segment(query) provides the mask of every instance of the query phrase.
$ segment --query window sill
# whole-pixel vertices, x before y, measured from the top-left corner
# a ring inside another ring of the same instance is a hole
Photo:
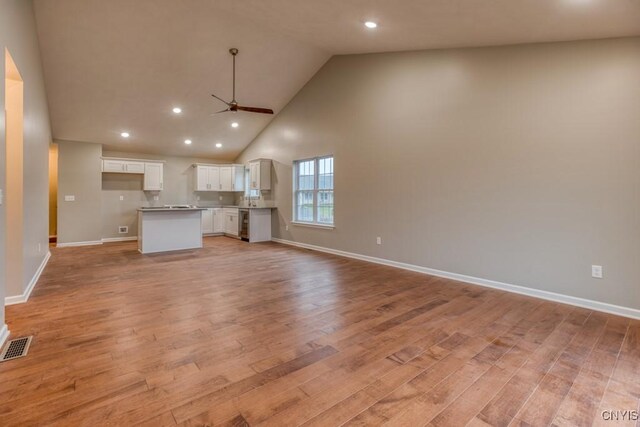
[[[315,223],[311,223],[295,221],[292,221],[291,224],[298,226],[302,226],[314,228],[327,229],[331,229],[331,230],[335,228],[335,225],[327,225]]]

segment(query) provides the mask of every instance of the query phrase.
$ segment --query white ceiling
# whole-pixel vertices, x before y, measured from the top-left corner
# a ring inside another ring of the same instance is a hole
[[[556,41],[640,35],[640,0],[256,0],[35,0],[35,7],[54,137],[58,139],[98,142],[113,150],[234,159],[271,120],[272,116],[247,113],[209,115],[225,106],[208,95],[214,93],[225,98],[231,98],[231,61],[228,49],[235,46],[241,50],[237,60],[237,98],[240,104],[281,110],[332,54],[341,54]],[[362,25],[367,19],[379,22],[377,30],[368,30]],[[184,108],[180,116],[170,111],[175,105]],[[122,131],[131,132],[131,138],[124,140],[119,136]],[[237,130],[230,127],[232,120],[241,123]],[[191,146],[184,145],[182,141],[188,138],[194,141]],[[215,149],[216,142],[224,144],[222,149]]]

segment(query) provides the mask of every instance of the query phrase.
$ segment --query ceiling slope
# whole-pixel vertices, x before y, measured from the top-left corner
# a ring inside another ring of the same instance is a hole
[[[98,142],[113,150],[234,159],[271,120],[272,116],[247,113],[211,115],[225,106],[209,97],[211,92],[226,98],[231,98],[231,58],[228,52],[229,47],[238,47],[237,97],[240,104],[271,108],[277,113],[332,55],[454,47],[497,45],[617,37],[640,35],[640,0],[220,0],[34,0],[54,136],[58,139]],[[364,20],[376,20],[380,25],[374,32],[363,27]],[[170,113],[174,105],[183,108],[181,116]],[[119,136],[124,130],[132,134],[128,140]],[[241,125],[235,129],[229,127],[233,120]],[[186,138],[194,142],[188,146],[182,143]]]

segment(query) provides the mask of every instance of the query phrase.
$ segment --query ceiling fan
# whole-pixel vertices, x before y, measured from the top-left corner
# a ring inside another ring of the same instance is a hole
[[[213,114],[216,114],[226,112],[232,112],[243,111],[257,113],[270,114],[274,114],[273,110],[265,108],[251,107],[243,106],[239,105],[235,98],[235,60],[236,56],[239,52],[237,48],[231,48],[229,51],[233,57],[233,98],[231,102],[228,102],[214,94],[212,96],[226,104],[229,107]]]

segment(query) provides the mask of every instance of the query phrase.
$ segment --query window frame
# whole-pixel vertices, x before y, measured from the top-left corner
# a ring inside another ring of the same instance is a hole
[[[335,228],[335,158],[333,154],[320,156],[294,160],[293,163],[293,195],[292,205],[293,209],[292,216],[292,224],[331,229]],[[333,223],[318,222],[318,193],[321,191],[331,191],[333,195],[334,208],[333,213]],[[298,194],[302,191],[313,191],[313,196],[312,200],[313,206],[313,219],[311,222],[298,219]],[[299,190],[299,168],[301,163],[314,161],[313,190]],[[319,165],[320,161],[328,158],[332,158],[332,189],[319,189]]]

